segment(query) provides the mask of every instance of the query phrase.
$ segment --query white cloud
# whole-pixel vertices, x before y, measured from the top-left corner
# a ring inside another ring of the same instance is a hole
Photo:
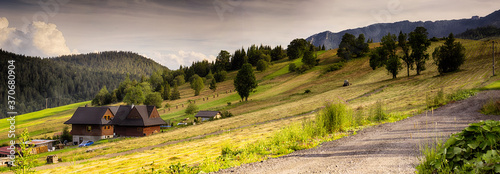
[[[55,24],[40,22],[32,22],[29,26],[27,31],[23,32],[13,27],[9,27],[9,21],[3,16],[0,20],[0,48],[9,51],[16,53],[21,54],[32,56],[45,56],[49,57],[63,55],[73,54],[77,54],[79,52],[75,49],[71,51],[66,44],[66,41],[61,31],[58,30]]]
[[[180,65],[185,66],[190,66],[193,62],[197,61],[208,60],[209,62],[213,61],[217,58],[213,55],[208,55],[208,56],[204,54],[192,51],[188,51],[180,50],[175,54],[165,54],[158,52],[154,52],[150,57],[154,60],[163,65],[168,67],[170,69],[178,69]]]

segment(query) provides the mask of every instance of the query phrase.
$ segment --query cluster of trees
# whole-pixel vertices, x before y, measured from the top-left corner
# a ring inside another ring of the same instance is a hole
[[[417,76],[418,75],[427,68],[425,67],[426,61],[431,57],[426,52],[431,43],[429,39],[427,39],[428,31],[423,27],[417,27],[414,31],[407,34],[400,32],[398,36],[390,33],[382,38],[381,43],[381,47],[378,47],[371,52],[370,59],[370,66],[374,69],[381,67],[385,67],[392,75],[395,79],[402,68],[402,64],[400,60],[403,60],[407,68],[407,74],[409,77],[409,69],[416,69]],[[433,54],[435,62],[438,66],[438,69],[441,74],[458,70],[459,66],[462,65],[465,59],[464,53],[465,49],[460,43],[455,43],[455,41],[452,33],[446,40],[445,46],[437,47]],[[403,55],[399,56],[396,54],[400,47]]]
[[[175,100],[180,98],[178,87],[188,82],[193,90],[195,91],[194,95],[198,96],[203,89],[208,85],[211,90],[215,91],[217,87],[217,82],[221,82],[225,81],[227,75],[227,71],[237,70],[254,66],[260,71],[265,71],[272,60],[280,60],[286,57],[286,51],[280,46],[275,47],[260,45],[261,46],[252,45],[247,50],[243,49],[236,50],[232,56],[226,49],[220,51],[214,62],[210,62],[206,60],[193,62],[191,66],[182,66],[177,70],[173,71],[166,69],[152,73],[149,78],[142,76],[140,81],[132,80],[128,77],[123,81],[111,92],[104,86],[95,97],[92,102],[93,105],[104,105],[116,102],[122,101],[128,104],[141,104],[154,105],[160,108],[162,100]],[[251,85],[253,90],[256,85]],[[241,81],[237,84],[245,83]],[[253,82],[246,82],[250,84]],[[253,75],[253,69],[251,75]],[[254,82],[256,83],[254,76]]]
[[[347,61],[351,59],[352,58],[356,58],[364,56],[365,54],[369,52],[369,47],[368,42],[365,42],[365,38],[364,34],[360,34],[357,38],[353,35],[348,33],[345,33],[342,37],[342,39],[339,45],[339,48],[337,52],[337,55]]]
[[[472,39],[477,40],[490,37],[495,37],[500,36],[500,28],[498,28],[494,26],[487,26],[485,27],[479,27],[475,29],[469,29],[464,32],[457,35],[456,37],[459,38],[468,39]]]
[[[291,41],[287,48],[287,54],[290,60],[293,60],[302,57],[303,66],[298,67],[293,63],[289,64],[289,69],[291,72],[296,71],[300,73],[301,73],[317,65],[319,61],[316,54],[315,53],[320,50],[325,50],[325,46],[324,45],[319,47],[317,47],[312,44],[304,39],[299,38]]]
[[[7,60],[14,60],[16,76],[16,94],[14,95],[16,103],[16,111],[19,113],[27,113],[43,109],[46,107],[55,107],[63,105],[90,100],[98,93],[103,86],[113,89],[117,87],[119,82],[126,78],[126,74],[121,73],[122,70],[127,70],[138,73],[130,74],[130,78],[140,78],[139,74],[151,74],[155,69],[163,67],[162,66],[147,59],[134,53],[120,52],[113,52],[97,54],[89,54],[88,56],[78,57],[84,59],[75,64],[73,62],[79,59],[66,56],[67,57],[42,59],[43,58],[20,55],[0,50],[0,56],[3,61],[0,62],[0,67],[7,67]],[[0,86],[7,87],[7,76],[0,76]],[[0,98],[7,98],[7,90],[0,90]],[[8,107],[1,107],[0,113],[6,113]],[[1,68],[1,74],[7,74],[7,68]],[[1,100],[2,105],[7,106],[7,100]],[[115,57],[125,56],[129,58],[119,59]],[[110,67],[95,68],[100,65]],[[98,60],[103,62],[98,63],[91,63]],[[113,59],[107,61],[103,57]],[[91,64],[89,67],[83,63]],[[132,65],[132,62],[138,62]],[[2,116],[6,115],[0,114]]]

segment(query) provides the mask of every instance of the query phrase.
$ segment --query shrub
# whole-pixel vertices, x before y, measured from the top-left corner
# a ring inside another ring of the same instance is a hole
[[[496,101],[492,99],[482,106],[481,113],[485,114],[486,115],[500,115],[500,100]]]
[[[453,135],[442,145],[438,145],[436,149],[427,150],[427,154],[425,159],[421,160],[421,164],[416,167],[419,173],[498,173],[500,169],[500,156],[497,150],[500,146],[500,122],[498,121],[487,120],[471,124],[461,132]]]
[[[328,66],[324,69],[324,73],[326,73],[339,70],[344,66],[344,62],[337,62],[339,63],[335,63]]]
[[[473,90],[459,90],[454,93],[449,95],[448,96],[448,100],[451,101],[458,101],[463,100],[475,95],[477,93]]]
[[[296,64],[294,63],[290,63],[288,68],[289,70],[289,72],[295,72],[296,70]]]
[[[197,108],[196,104],[192,103],[190,103],[187,107],[185,111],[186,114],[190,115],[196,113],[198,110],[198,106]]]
[[[231,102],[227,102],[227,105],[230,106],[231,106],[232,103]]]
[[[443,106],[444,105],[447,103],[443,89],[440,89],[434,97],[426,96],[426,102],[427,108]]]
[[[257,70],[263,72],[261,71],[265,71],[267,69],[268,65],[267,61],[266,61],[262,59],[258,61],[256,67]]]
[[[199,173],[200,171],[199,167],[193,166],[195,167],[191,167],[186,164],[182,164],[179,162],[180,163],[170,165],[168,168],[166,173],[178,174],[191,173]]]
[[[348,108],[348,106],[343,103],[337,102],[333,102],[335,103],[327,103],[325,107],[320,113],[316,115],[316,121],[318,129],[320,129],[320,132],[325,133],[330,133],[340,131],[344,131],[350,126],[349,123],[351,119],[352,121],[352,112],[350,108]]]
[[[309,71],[309,66],[305,65],[301,65],[301,66],[295,69],[296,72],[300,74],[302,74],[306,72],[308,69]]]
[[[311,93],[311,90],[309,89],[307,89],[303,92],[306,94]]]
[[[371,111],[371,113],[373,117],[374,121],[381,121],[386,120],[388,119],[388,115],[383,107],[383,102],[379,101],[377,101],[373,107]]]
[[[232,117],[234,115],[232,113],[226,110],[222,111],[221,112],[221,117],[224,118]]]

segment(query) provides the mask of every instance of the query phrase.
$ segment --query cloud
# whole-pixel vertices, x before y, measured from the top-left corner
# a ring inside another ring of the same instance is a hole
[[[154,60],[161,64],[166,66],[170,69],[178,69],[180,65],[185,66],[190,66],[193,62],[197,61],[208,60],[209,62],[213,61],[217,58],[213,55],[208,56],[204,54],[192,51],[188,52],[190,51],[179,50],[176,54],[164,54],[159,52],[155,52],[150,56]]]
[[[0,48],[14,53],[27,55],[32,56],[45,56],[50,57],[62,55],[76,54],[79,52],[76,50],[70,50],[66,44],[66,41],[61,31],[58,30],[56,25],[51,23],[39,22],[32,22],[28,27],[27,31],[23,32],[13,27],[9,27],[9,21],[3,16],[0,20]]]

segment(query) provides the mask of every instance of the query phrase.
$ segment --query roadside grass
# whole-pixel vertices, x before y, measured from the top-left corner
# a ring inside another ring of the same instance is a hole
[[[491,99],[485,104],[483,106],[481,110],[481,114],[482,113],[486,115],[500,115],[500,98],[495,99]]]

